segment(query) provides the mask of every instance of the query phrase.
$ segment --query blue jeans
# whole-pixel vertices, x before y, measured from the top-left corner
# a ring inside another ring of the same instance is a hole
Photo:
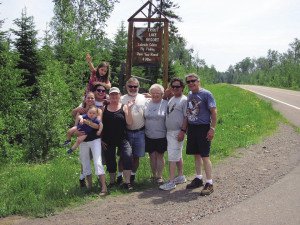
[[[134,157],[144,157],[145,155],[145,134],[144,130],[137,131],[133,131],[127,130],[127,138],[130,144],[132,149],[132,153]]]

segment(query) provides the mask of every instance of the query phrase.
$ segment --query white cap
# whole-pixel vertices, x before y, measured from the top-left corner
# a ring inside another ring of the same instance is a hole
[[[114,93],[119,93],[120,94],[121,93],[119,89],[120,88],[114,87],[112,87],[111,89],[110,87],[109,94]]]

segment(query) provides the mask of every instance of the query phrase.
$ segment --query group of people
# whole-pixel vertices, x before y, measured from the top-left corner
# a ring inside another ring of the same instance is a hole
[[[101,185],[101,196],[107,195],[109,187],[119,185],[128,190],[132,190],[135,181],[135,177],[139,167],[139,161],[147,152],[150,157],[150,164],[152,175],[151,179],[158,184],[161,190],[171,190],[176,188],[176,184],[186,183],[186,179],[183,173],[183,164],[182,155],[184,139],[187,134],[186,154],[194,156],[196,177],[185,188],[192,189],[204,186],[200,195],[208,195],[213,192],[212,169],[210,158],[210,145],[214,136],[217,116],[216,103],[212,93],[201,87],[199,76],[195,74],[188,74],[185,78],[185,82],[179,78],[173,78],[166,90],[159,84],[153,84],[150,88],[148,94],[139,94],[139,81],[132,76],[126,83],[127,94],[122,95],[118,87],[111,87],[109,80],[109,64],[105,62],[94,68],[91,57],[88,53],[86,58],[91,70],[91,77],[86,92],[83,104],[73,110],[72,114],[75,118],[75,126],[68,131],[64,145],[70,145],[71,137],[75,132],[78,136],[75,144],[67,151],[70,155],[79,145],[81,168],[82,172],[80,178],[81,186],[86,186],[89,190],[92,186],[91,156],[94,162],[95,172]],[[162,175],[165,164],[164,154],[167,150],[169,165],[169,179],[165,183]],[[108,187],[106,186],[104,164],[110,177]],[[182,94],[186,83],[189,89],[188,97]],[[202,165],[203,164],[207,182],[203,182]]]

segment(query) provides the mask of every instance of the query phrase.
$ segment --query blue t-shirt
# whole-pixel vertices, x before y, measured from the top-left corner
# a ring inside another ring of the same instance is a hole
[[[83,131],[87,134],[94,130],[95,129],[86,124],[78,124],[77,127],[78,130]],[[100,124],[100,121],[96,118],[92,119],[87,116],[87,114],[83,114],[85,115],[82,115],[83,119],[89,120],[93,123]]]
[[[211,114],[210,109],[216,107],[216,103],[214,98],[211,92],[207,90],[202,88],[196,93],[189,92],[187,103],[187,113],[188,123],[191,124],[195,125],[204,124],[210,124],[211,122]]]

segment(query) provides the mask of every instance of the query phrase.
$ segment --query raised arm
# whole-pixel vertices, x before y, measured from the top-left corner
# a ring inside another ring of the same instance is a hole
[[[88,52],[86,55],[86,60],[89,66],[91,72],[96,70],[95,69],[95,68],[92,62],[92,58]]]

